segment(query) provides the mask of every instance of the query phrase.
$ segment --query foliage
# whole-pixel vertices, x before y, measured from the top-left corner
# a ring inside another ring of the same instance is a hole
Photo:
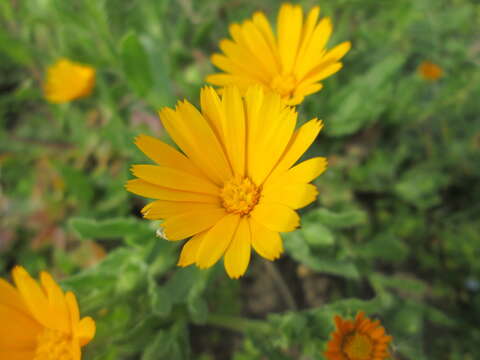
[[[464,0],[401,0],[388,2],[344,0],[320,2],[323,13],[331,16],[335,27],[333,43],[351,39],[353,46],[340,73],[326,80],[324,90],[308,98],[299,110],[305,120],[317,116],[325,120],[325,129],[309,153],[329,156],[329,170],[316,183],[320,191],[319,202],[303,210],[301,230],[284,235],[286,255],[273,268],[256,258],[246,277],[237,282],[228,279],[219,265],[207,271],[175,267],[180,245],[155,237],[156,224],[140,219],[141,200],[123,190],[130,166],[143,158],[133,144],[133,137],[142,132],[165,137],[154,112],[162,106],[170,106],[183,97],[196,102],[205,75],[213,70],[208,59],[232,21],[241,21],[260,8],[272,18],[280,3],[276,1],[174,1],[52,0],[20,2],[8,0],[0,3],[0,272],[3,278],[16,262],[35,272],[47,267],[62,280],[63,287],[77,292],[82,312],[97,319],[98,333],[84,357],[93,360],[124,359],[321,359],[336,314],[353,316],[359,308],[379,317],[394,339],[393,354],[394,359],[475,359],[480,357],[478,346],[480,339],[480,267],[477,260],[480,249],[480,106],[477,100],[480,89],[478,26],[480,14],[479,2]],[[50,105],[43,100],[41,91],[44,69],[62,55],[97,68],[97,81],[93,96],[70,104]],[[424,59],[441,65],[445,76],[436,82],[425,82],[415,70]],[[301,1],[306,8],[315,1]]]

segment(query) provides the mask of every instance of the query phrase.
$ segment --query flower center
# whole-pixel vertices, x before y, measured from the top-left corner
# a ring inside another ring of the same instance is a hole
[[[223,207],[230,213],[245,215],[249,213],[259,201],[260,193],[259,188],[247,177],[235,177],[225,182],[220,194]]]
[[[271,89],[285,98],[292,96],[295,89],[296,84],[296,80],[293,75],[289,74],[290,75],[276,75],[272,80],[270,84]]]
[[[355,332],[348,336],[347,337],[342,347],[343,348],[343,352],[347,355],[349,360],[367,360],[371,358],[371,354],[373,349],[373,342],[371,338],[366,335],[357,333]]]
[[[72,352],[71,345],[70,337],[66,334],[56,330],[46,329],[38,335],[37,340],[37,345],[35,353],[33,360],[73,360],[74,356]]]

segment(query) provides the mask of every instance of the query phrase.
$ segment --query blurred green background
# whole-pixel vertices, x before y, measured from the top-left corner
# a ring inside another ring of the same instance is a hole
[[[318,202],[302,210],[302,229],[284,236],[286,254],[273,265],[254,256],[246,276],[238,281],[228,279],[221,264],[207,271],[175,268],[180,245],[155,238],[155,223],[141,219],[139,212],[145,200],[127,193],[123,187],[131,164],[147,162],[132,142],[139,132],[166,138],[155,111],[185,97],[196,104],[204,76],[214,70],[208,61],[221,38],[228,36],[228,24],[248,18],[256,10],[264,10],[271,21],[275,18],[280,1],[221,0],[77,0],[0,1],[0,274],[5,278],[14,264],[22,264],[34,274],[46,268],[79,296],[82,312],[97,319],[98,335],[86,349],[85,360],[134,359],[322,359],[334,315],[353,316],[359,308],[380,319],[393,338],[392,359],[474,360],[480,358],[480,107],[480,2],[475,0],[348,0],[300,1],[305,10],[320,4],[323,16],[331,16],[335,30],[330,45],[351,39],[353,48],[344,59],[344,69],[324,82],[324,90],[309,97],[299,109],[302,122],[316,116],[325,120],[325,128],[308,154],[328,156],[330,164],[328,171],[316,181],[320,191]],[[61,56],[93,66],[97,71],[96,89],[89,98],[55,106],[44,101],[41,88],[46,68]],[[432,61],[444,70],[439,81],[425,81],[416,70],[422,61]]]

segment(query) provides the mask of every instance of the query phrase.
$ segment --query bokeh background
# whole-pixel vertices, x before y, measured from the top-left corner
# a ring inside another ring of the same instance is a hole
[[[221,38],[228,36],[228,24],[248,18],[256,10],[263,10],[272,21],[280,5],[279,1],[221,0],[77,0],[5,0],[0,2],[0,276],[8,278],[13,264],[22,264],[33,274],[46,268],[67,288],[76,291],[83,313],[95,317],[99,332],[84,354],[85,360],[134,359],[322,359],[334,315],[353,316],[359,308],[380,319],[394,339],[391,349],[393,359],[479,360],[480,354],[480,3],[475,0],[346,0],[298,1],[306,9],[320,4],[323,16],[331,16],[334,26],[332,45],[351,39],[353,48],[344,59],[344,69],[324,82],[324,90],[310,97],[298,108],[303,122],[316,116],[324,120],[325,128],[308,154],[328,156],[330,169],[315,182],[321,192],[317,202],[302,211],[302,228],[284,237],[285,255],[273,264],[254,256],[247,274],[239,281],[228,279],[221,264],[207,271],[175,268],[180,245],[155,237],[156,223],[141,219],[139,211],[146,201],[123,190],[131,164],[147,162],[133,144],[133,138],[142,132],[168,140],[155,111],[185,98],[196,104],[204,76],[214,71],[209,59]],[[94,67],[98,74],[92,96],[68,104],[50,105],[41,94],[46,68],[62,56]],[[441,67],[443,76],[433,81],[422,76],[418,66],[426,60]]]

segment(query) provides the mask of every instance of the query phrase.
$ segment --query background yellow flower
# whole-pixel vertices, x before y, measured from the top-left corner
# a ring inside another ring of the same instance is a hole
[[[320,81],[339,71],[342,66],[340,60],[351,48],[350,42],[344,42],[329,50],[325,49],[332,32],[332,25],[329,18],[325,18],[318,22],[320,11],[318,6],[312,8],[304,19],[302,7],[286,3],[280,7],[275,35],[264,13],[256,12],[251,19],[239,24],[230,24],[230,33],[233,40],[223,39],[220,43],[220,48],[224,54],[214,54],[211,58],[212,63],[224,72],[207,76],[206,81],[212,84],[220,86],[235,84],[245,91],[249,85],[258,84],[279,94],[292,106],[301,103],[305,96],[318,92],[323,86]]]
[[[49,102],[56,103],[63,103],[90,95],[95,83],[95,69],[87,65],[83,65],[69,60],[65,58],[61,58],[54,64],[48,68],[46,79],[44,86],[44,93],[45,97]]]
[[[11,360],[79,360],[81,356],[81,347],[90,342],[95,333],[95,322],[90,317],[80,318],[78,305],[75,295],[69,291],[65,294],[49,274],[45,272],[40,273],[40,285],[28,274],[24,268],[18,266],[11,272],[16,288],[0,278],[0,359]]]
[[[193,237],[184,245],[178,265],[185,266],[195,263],[199,268],[207,268],[213,265],[224,255],[225,268],[230,277],[236,278],[244,274],[248,265],[252,246],[261,256],[271,260],[278,258],[283,250],[279,232],[291,232],[299,225],[300,219],[294,210],[305,206],[315,200],[317,191],[314,185],[308,184],[326,169],[327,161],[322,157],[313,158],[291,168],[312,143],[322,127],[322,123],[314,118],[295,131],[297,113],[293,108],[287,107],[278,95],[270,92],[265,93],[259,86],[248,89],[244,99],[237,87],[227,87],[221,99],[213,88],[206,87],[201,92],[201,113],[187,101],[179,102],[175,110],[166,107],[160,111],[160,117],[165,128],[184,153],[184,155],[159,140],[143,135],[137,138],[137,146],[158,165],[134,165],[132,171],[138,179],[127,182],[127,189],[134,193],[158,200],[147,205],[141,212],[147,219],[165,219],[162,225],[163,233],[168,240],[180,240]]]

